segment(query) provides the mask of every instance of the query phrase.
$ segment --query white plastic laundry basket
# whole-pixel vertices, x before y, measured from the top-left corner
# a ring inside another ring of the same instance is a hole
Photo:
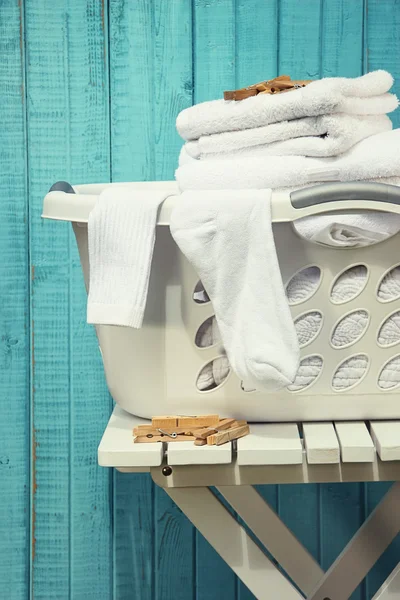
[[[290,193],[274,193],[272,200],[272,213],[275,239],[283,280],[289,291],[293,291],[291,309],[295,323],[301,327],[309,317],[314,326],[301,350],[302,358],[299,381],[289,389],[270,394],[247,389],[232,371],[220,385],[202,392],[197,387],[198,376],[204,367],[223,353],[219,344],[204,348],[196,347],[196,334],[203,323],[214,314],[211,302],[195,302],[194,291],[200,287],[197,275],[175,244],[168,228],[170,212],[180,199],[174,182],[123,183],[136,190],[167,190],[171,193],[160,210],[144,325],[140,330],[110,326],[98,326],[97,330],[108,386],[115,401],[128,412],[147,418],[157,414],[193,414],[215,413],[256,421],[331,420],[400,418],[400,340],[392,335],[400,314],[400,234],[373,246],[355,249],[336,249],[313,244],[299,237],[293,228],[292,221],[301,217],[336,211],[376,210],[400,213],[400,189],[382,184],[327,184]],[[78,244],[86,285],[89,281],[87,226],[88,217],[98,195],[108,184],[70,186],[60,181],[45,197],[43,217],[72,222]],[[357,314],[358,333],[352,340],[341,343],[340,329],[343,318]],[[349,294],[337,298],[334,290],[345,274],[349,273]],[[306,296],[298,283],[302,277],[311,273],[313,277]],[[351,273],[363,274],[353,286]],[[382,339],[382,325],[391,335]],[[384,295],[389,287],[391,295]]]

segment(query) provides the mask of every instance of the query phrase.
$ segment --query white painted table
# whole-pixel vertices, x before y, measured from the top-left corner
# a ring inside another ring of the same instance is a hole
[[[192,442],[145,444],[133,444],[133,427],[148,422],[130,415],[116,406],[98,448],[99,465],[106,467],[114,467],[123,472],[150,472],[154,482],[166,492],[259,600],[292,600],[304,598],[311,600],[347,600],[400,530],[400,422],[377,422],[278,424],[253,424],[250,435],[235,442],[218,447],[196,447]],[[252,485],[319,482],[382,481],[396,482],[325,574],[321,568]],[[400,598],[400,565],[382,586],[372,600],[392,600]],[[280,565],[288,578],[269,559],[212,491],[214,486]],[[295,588],[289,578],[297,585],[301,592]]]

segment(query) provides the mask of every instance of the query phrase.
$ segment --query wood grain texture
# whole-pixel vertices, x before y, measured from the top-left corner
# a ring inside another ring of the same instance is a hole
[[[109,176],[108,109],[107,65],[105,61],[104,6],[94,0],[70,0],[67,6],[48,1],[38,3],[27,0],[26,4],[28,68],[28,118],[30,201],[31,210],[32,316],[34,343],[33,398],[33,433],[36,451],[33,467],[33,499],[35,552],[32,556],[32,585],[35,598],[59,598],[80,597],[101,599],[110,597],[112,569],[110,543],[109,474],[97,467],[96,446],[110,408],[93,334],[85,323],[84,293],[77,254],[70,230],[63,224],[44,223],[39,219],[42,196],[53,182],[62,179],[91,181],[107,180]]]
[[[367,4],[367,19],[365,27],[365,43],[366,71],[369,71],[380,68],[385,69],[392,73],[395,80],[394,90],[399,96],[400,90],[400,64],[398,58],[400,51],[400,38],[399,34],[400,24],[400,4],[399,0],[366,0]],[[395,127],[399,127],[400,123],[399,109],[391,115],[392,120]]]
[[[70,532],[71,536],[70,553],[70,586],[72,599],[82,597],[88,600],[107,600],[112,590],[113,557],[112,518],[112,472],[97,465],[97,446],[109,417],[112,404],[105,383],[102,363],[94,328],[86,324],[86,294],[75,239],[70,239],[70,367],[70,390],[71,394],[70,433],[71,444],[70,449]],[[70,177],[72,182],[89,182],[110,181],[109,100],[108,71],[108,4],[92,0],[75,0],[69,5],[68,18],[70,30],[68,49],[70,72],[68,87],[70,102]]]
[[[279,0],[270,0],[264,3],[257,0],[236,0],[236,23],[235,27],[236,37],[235,59],[236,81],[236,86],[241,87],[275,77],[278,73],[278,45],[279,23],[278,19],[279,7]]]
[[[12,600],[25,600],[29,593],[29,553],[30,539],[29,484],[29,315],[28,235],[26,191],[25,106],[24,50],[23,39],[24,29],[23,8],[17,0],[4,0],[0,10],[0,141],[0,250],[1,254],[0,271],[0,387],[1,391],[0,448],[0,597]]]

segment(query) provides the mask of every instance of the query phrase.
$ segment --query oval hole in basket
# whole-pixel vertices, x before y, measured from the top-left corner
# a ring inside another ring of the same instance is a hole
[[[400,342],[400,311],[396,311],[396,312],[388,316],[381,326],[378,332],[378,336],[377,340],[379,345],[385,347],[394,345]]]
[[[317,311],[311,311],[296,318],[295,322],[294,322],[300,348],[304,347],[311,343],[318,335],[321,329],[322,325],[323,317],[321,312]]]
[[[379,301],[384,302],[389,302],[398,299],[400,296],[400,266],[395,266],[390,269],[382,278],[378,286],[377,295]]]
[[[363,354],[357,354],[346,359],[339,364],[333,376],[332,382],[332,386],[335,391],[342,391],[347,390],[359,384],[366,374],[368,369],[369,360],[367,355]]]
[[[287,387],[287,390],[294,392],[302,391],[309,387],[318,379],[323,367],[323,360],[321,356],[317,355],[312,355],[306,357],[301,360],[294,382]]]
[[[356,310],[342,317],[334,327],[331,337],[331,343],[333,347],[338,348],[349,346],[355,343],[364,335],[369,323],[369,315],[367,311],[360,309],[361,310]]]
[[[220,342],[221,340],[218,328],[216,321],[215,316],[211,316],[202,323],[196,333],[195,339],[195,343],[197,347],[202,348],[206,348],[214,345]]]
[[[219,388],[226,380],[230,372],[230,366],[226,356],[220,356],[207,363],[201,370],[197,378],[196,385],[197,389],[201,392],[213,391]]]
[[[378,387],[384,390],[392,389],[398,387],[400,383],[400,355],[397,355],[385,363],[379,374],[378,379]]]
[[[332,302],[336,304],[341,304],[354,299],[361,293],[367,283],[368,275],[368,270],[366,266],[361,264],[359,265],[355,265],[347,269],[336,277],[332,285],[330,296]]]
[[[286,287],[286,293],[289,305],[295,305],[310,299],[315,293],[319,286],[321,278],[321,271],[319,267],[315,266],[309,266],[298,271],[289,281]]]
[[[193,293],[193,300],[198,304],[202,304],[210,302],[210,299],[201,281],[199,281],[196,285],[194,290]]]

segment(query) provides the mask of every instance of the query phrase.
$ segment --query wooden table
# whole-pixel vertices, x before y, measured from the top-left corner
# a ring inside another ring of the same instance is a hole
[[[165,491],[259,600],[288,600],[306,598],[310,600],[347,600],[400,530],[400,422],[302,423],[252,424],[250,436],[222,446],[197,447],[191,442],[143,444],[133,444],[132,427],[148,422],[130,415],[116,406],[98,448],[98,458],[100,466],[117,468],[120,472],[150,472],[153,481]],[[253,486],[263,484],[345,482],[392,481],[396,482],[325,574],[322,569]],[[371,600],[392,600],[400,598],[400,563]],[[279,570],[261,548],[265,547],[280,565]],[[226,502],[222,502],[211,488],[216,488]],[[237,522],[229,507],[241,518],[243,524]]]

